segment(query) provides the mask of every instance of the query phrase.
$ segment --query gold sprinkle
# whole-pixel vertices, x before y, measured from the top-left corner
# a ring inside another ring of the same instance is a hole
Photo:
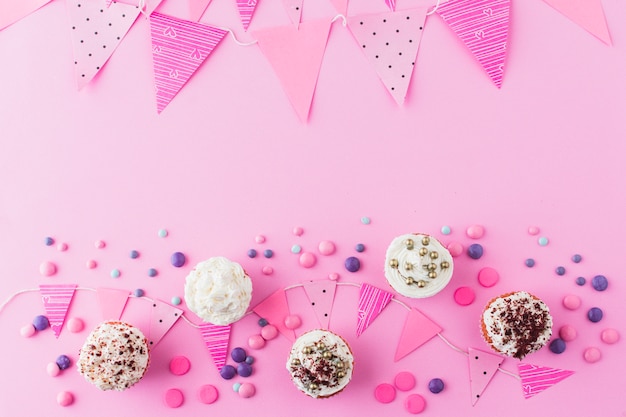
[[[345,376],[345,372],[341,371],[340,370],[337,374],[337,378],[343,378]]]
[[[313,383],[310,383],[308,387],[310,391],[311,390],[316,390],[318,388],[317,384]]]
[[[420,248],[419,252],[420,256],[424,256],[428,254],[428,249],[424,247]]]
[[[437,277],[437,273],[433,271],[431,271],[430,273],[429,271],[428,277],[432,279],[438,278]]]
[[[426,284],[427,283],[423,280],[419,280],[417,283],[417,286],[420,288],[424,288]]]
[[[292,361],[292,365],[297,366],[299,366],[301,363],[299,359],[295,358]]]
[[[392,268],[398,268],[399,263],[397,259],[394,258],[389,261],[389,266]]]
[[[427,268],[428,268],[429,271],[433,271],[437,269],[437,265],[434,263],[430,263]]]
[[[449,268],[450,264],[448,263],[450,262],[444,261],[442,262],[441,262],[440,266],[442,269],[446,269]]]
[[[312,348],[307,346],[303,348],[303,353],[306,354],[311,354],[313,350]]]
[[[424,236],[421,241],[423,246],[429,245],[430,243],[430,238],[428,236]]]
[[[325,344],[322,342],[318,342],[317,345],[318,350],[322,350],[325,349]]]
[[[332,357],[332,353],[329,351],[325,351],[322,356],[327,359],[333,358]]]
[[[337,368],[339,369],[343,369],[344,365],[344,363],[342,362],[338,362],[336,365]]]
[[[433,259],[437,259],[439,255],[438,252],[434,251],[430,253],[430,258]]]
[[[405,281],[407,285],[411,285],[414,284],[415,281],[414,280],[412,277],[407,277],[405,280]]]
[[[414,245],[414,241],[411,239],[407,239],[405,242],[405,244],[406,248],[410,250],[413,249]]]
[[[409,262],[406,262],[404,266],[405,268],[405,270],[409,271],[413,269],[413,264]]]

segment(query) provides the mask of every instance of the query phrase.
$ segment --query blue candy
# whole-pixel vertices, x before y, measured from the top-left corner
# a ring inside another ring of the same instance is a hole
[[[357,272],[360,268],[360,261],[358,258],[354,257],[348,257],[345,261],[344,265],[346,269],[350,272]]]
[[[139,253],[137,250],[132,250],[130,253],[130,258],[134,259],[138,258],[140,254]]]
[[[254,357],[250,356],[247,356],[245,359],[245,363],[250,364],[248,365],[252,365],[253,364],[255,360]]]
[[[46,246],[50,246],[54,244],[54,239],[50,237],[46,237],[44,241],[44,242]]]
[[[244,377],[248,377],[252,375],[253,369],[251,365],[245,362],[242,362],[238,364],[237,368],[237,372],[239,376]]]
[[[144,295],[144,291],[142,289],[138,288],[133,291],[133,295],[136,297],[142,297]]]
[[[56,363],[59,368],[59,369],[64,370],[70,367],[71,365],[71,361],[69,357],[65,355],[61,355],[56,359]]]
[[[469,246],[467,252],[469,257],[473,259],[480,259],[483,255],[484,250],[483,249],[482,245],[476,243]]]
[[[39,315],[34,318],[33,323],[32,323],[36,330],[40,331],[44,330],[49,327],[49,321],[47,317],[42,315]]]
[[[247,256],[250,258],[255,258],[257,255],[257,251],[254,249],[249,249],[247,252]]]
[[[233,378],[237,373],[237,370],[231,365],[226,364],[228,365],[224,365],[220,371],[220,376],[224,379],[229,380]]]
[[[534,259],[530,258],[529,258],[525,260],[525,265],[530,268],[534,266],[535,264],[535,263]]]
[[[566,349],[566,342],[559,338],[557,338],[552,341],[549,346],[550,351],[551,351],[556,354],[560,354],[564,352]]]
[[[263,253],[264,257],[269,258],[273,257],[274,254],[272,250],[270,249],[265,249]]]
[[[153,277],[157,276],[158,275],[158,271],[156,269],[152,268],[151,267],[148,271],[148,276]]]
[[[577,285],[581,286],[585,285],[586,281],[587,280],[583,277],[577,277],[575,282],[576,282]]]
[[[598,291],[603,291],[607,289],[608,285],[608,281],[606,277],[602,275],[597,275],[592,279],[591,283],[594,289]]]
[[[231,352],[231,357],[236,363],[244,362],[247,356],[247,355],[244,349],[240,347],[235,347]]]
[[[260,327],[264,327],[268,325],[269,324],[268,320],[264,318],[260,318],[258,321],[258,323]]]
[[[558,266],[555,270],[556,274],[560,276],[564,275],[566,271],[564,267],[562,266]]]
[[[588,312],[587,315],[588,319],[592,322],[596,323],[602,320],[603,316],[603,312],[600,308],[596,307],[592,307]]]
[[[576,254],[571,257],[573,258],[571,258],[574,263],[578,263],[581,262],[582,258],[582,256],[578,254]]]
[[[362,253],[365,249],[365,246],[362,244],[360,243],[355,246],[355,250],[360,253],[361,251]]]
[[[442,391],[443,391],[445,385],[443,381],[439,378],[434,378],[429,381],[428,387],[431,392],[436,394],[441,392]]]

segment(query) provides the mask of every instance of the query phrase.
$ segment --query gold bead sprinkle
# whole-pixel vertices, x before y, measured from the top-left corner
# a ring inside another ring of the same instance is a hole
[[[419,252],[420,256],[424,256],[428,254],[428,249],[424,247],[420,248]]]
[[[337,378],[341,378],[345,377],[345,372],[341,371],[340,370],[337,374]]]
[[[425,246],[430,244],[430,238],[428,236],[424,236],[421,241],[422,245],[424,245]]]
[[[329,351],[325,351],[326,352],[323,352],[322,356],[324,357],[322,358],[328,359],[332,358],[332,353]]]
[[[410,250],[413,249],[414,245],[414,241],[412,239],[408,239],[404,242],[406,247],[406,248]]]
[[[423,280],[419,280],[417,283],[417,286],[420,288],[424,288],[426,284],[427,283]]]
[[[433,271],[431,271],[430,273],[429,271],[428,277],[432,279],[438,278],[437,277],[437,273]]]
[[[405,280],[405,281],[407,285],[411,285],[415,283],[414,278],[410,277],[407,277]]]
[[[325,349],[325,344],[322,342],[318,342],[317,344],[317,348],[318,350],[322,350]]]
[[[316,390],[318,388],[317,384],[313,383],[310,383],[308,387],[310,391],[311,390]]]
[[[434,251],[432,252],[430,252],[430,258],[433,259],[437,259],[439,255],[438,252]]]
[[[404,266],[405,270],[409,271],[413,269],[413,264],[409,262],[406,262]]]
[[[336,365],[337,368],[339,369],[343,369],[344,365],[344,363],[342,362],[338,362]]]
[[[397,259],[391,259],[389,262],[389,266],[392,268],[398,268],[399,263]]]
[[[442,269],[446,269],[449,268],[450,264],[448,263],[450,262],[444,261],[442,262],[441,262],[440,266]]]
[[[427,268],[429,271],[433,271],[437,269],[437,265],[434,263],[430,263]]]
[[[295,366],[299,366],[301,363],[299,359],[296,358],[292,360],[292,365]]]
[[[312,348],[307,346],[303,348],[303,353],[309,355],[307,354],[311,354],[313,351],[313,349]]]

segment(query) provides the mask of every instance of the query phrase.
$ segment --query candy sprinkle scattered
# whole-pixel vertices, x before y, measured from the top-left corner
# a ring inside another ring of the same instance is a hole
[[[362,217],[361,219],[361,223],[365,225],[369,225],[371,223],[371,219],[368,217]]]
[[[541,237],[539,238],[538,239],[538,243],[540,246],[544,246],[548,245],[549,241],[550,240],[546,237]]]
[[[158,235],[160,238],[164,238],[168,236],[168,231],[165,229],[161,229],[158,231]]]
[[[449,235],[451,232],[451,228],[449,226],[445,225],[441,227],[441,233],[444,235]]]
[[[121,275],[121,273],[119,269],[113,269],[112,271],[111,269],[110,276],[113,278],[119,278]]]
[[[578,263],[581,262],[582,258],[582,256],[578,254],[574,254],[571,259],[574,263]]]

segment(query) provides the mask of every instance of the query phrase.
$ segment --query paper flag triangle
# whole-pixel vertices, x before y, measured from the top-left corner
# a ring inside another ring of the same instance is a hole
[[[68,310],[77,286],[76,284],[72,284],[56,285],[52,284],[50,285],[40,285],[40,291],[46,314],[50,324],[50,326],[57,338],[59,337]]]
[[[295,331],[287,328],[284,323],[285,319],[290,313],[285,292],[283,289],[279,289],[256,306],[252,310],[262,318],[265,318],[268,322],[276,327],[280,332],[291,341],[295,341]]]
[[[611,39],[602,5],[601,0],[543,0],[548,4],[570,19],[572,21],[586,30],[607,44],[612,45]]]
[[[283,4],[286,11],[291,21],[297,29],[300,23],[303,5],[303,0],[283,0]]]
[[[574,374],[574,372],[572,371],[540,366],[523,363],[518,363],[519,376],[521,377],[521,383],[525,399],[531,398],[533,396],[542,392]]]
[[[158,114],[165,108],[210,54],[223,38],[227,31],[203,24],[183,20],[155,12],[150,17],[152,44],[152,51],[156,90],[157,108]]]
[[[332,309],[334,300],[337,282],[325,279],[327,280],[311,281],[303,283],[303,287],[322,329],[328,329]]]
[[[222,369],[226,362],[227,353],[231,329],[231,325],[216,325],[209,323],[201,323],[199,329],[206,346],[210,353],[218,371]]]
[[[357,336],[361,335],[378,316],[390,302],[393,296],[392,294],[366,283],[363,283],[360,288],[359,295],[357,325],[356,332]]]
[[[399,106],[405,101],[421,39],[426,17],[427,7],[416,9],[368,15],[356,15],[348,18],[348,25],[354,37],[364,54],[371,63],[385,86]]]
[[[272,66],[294,108],[302,121],[307,121],[329,33],[331,22],[328,18],[300,23],[299,30],[291,26],[274,27],[256,31],[252,35],[257,39],[259,47]]]
[[[200,19],[211,2],[211,0],[187,0],[188,3],[190,20],[195,22],[200,20]]]
[[[241,22],[243,26],[244,30],[248,31],[247,30],[250,24],[251,19],[254,12],[257,6],[258,0],[236,0]]]
[[[103,320],[119,320],[128,300],[129,291],[123,290],[103,288],[97,288],[97,297],[101,311]]]
[[[1,30],[29,15],[37,10],[51,1],[52,0],[22,0],[18,1],[12,0],[0,0],[0,30]]]
[[[396,9],[396,0],[385,0],[385,4],[388,6],[390,10],[395,11]]]
[[[74,49],[74,65],[79,89],[87,85],[103,67],[133,24],[140,13],[140,9],[136,6],[114,2],[107,8],[104,2],[93,0],[66,0],[70,18],[70,32]]]
[[[408,314],[402,332],[399,343],[398,343],[394,360],[397,361],[410,353],[422,345],[442,331],[441,327],[433,322],[417,309],[412,308]]]
[[[330,0],[333,5],[338,13],[343,15],[347,15],[348,3],[349,0]]]
[[[153,304],[151,304],[149,334],[148,339],[150,348],[154,348],[163,337],[182,315],[183,311],[166,303],[159,300],[154,300]]]
[[[449,0],[438,7],[437,12],[468,48],[479,62],[495,85],[500,88],[502,84],[503,78],[510,18],[510,0]]]
[[[497,371],[500,364],[504,361],[504,357],[494,354],[485,352],[471,348],[468,348],[469,355],[468,356],[469,363],[470,383],[471,396],[472,400],[472,405],[476,404],[489,383]]]

